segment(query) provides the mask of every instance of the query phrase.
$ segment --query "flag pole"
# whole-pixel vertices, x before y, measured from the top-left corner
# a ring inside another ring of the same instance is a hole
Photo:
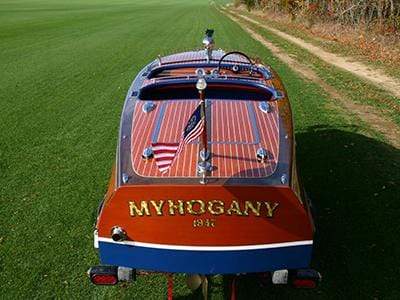
[[[200,102],[202,118],[204,118],[204,120],[203,124],[204,128],[202,132],[201,143],[203,154],[204,155],[201,155],[202,160],[204,161],[208,160],[209,155],[208,148],[207,132],[206,111],[205,90],[207,86],[206,80],[203,78],[199,78],[196,84],[197,90],[198,88],[200,98]]]
[[[211,171],[211,165],[207,160],[209,156],[208,148],[207,133],[206,114],[205,91],[207,85],[206,81],[203,76],[199,78],[196,84],[196,88],[198,89],[199,93],[201,110],[202,118],[204,118],[203,123],[204,128],[203,128],[201,140],[201,145],[203,149],[200,153],[200,157],[202,161],[198,163],[199,172],[202,177],[200,181],[201,184],[206,184],[207,182],[206,175],[207,177],[207,172]],[[203,150],[203,155],[202,153]]]
[[[203,160],[203,161],[207,160],[208,156],[208,150],[207,131],[206,110],[205,99],[205,95],[204,90],[202,91],[200,91],[200,101],[202,116],[204,119],[204,129],[202,132],[202,144],[204,153]]]

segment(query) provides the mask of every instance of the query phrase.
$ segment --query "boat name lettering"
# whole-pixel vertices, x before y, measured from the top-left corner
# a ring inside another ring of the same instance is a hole
[[[229,215],[246,216],[253,215],[259,217],[273,218],[280,203],[267,201],[242,201],[234,200],[229,204],[219,200],[213,200],[205,201],[197,199],[192,200],[152,200],[148,201],[144,200],[140,201],[129,201],[129,209],[131,217],[144,216],[183,215],[187,214],[194,215],[202,215],[208,213],[212,215]]]

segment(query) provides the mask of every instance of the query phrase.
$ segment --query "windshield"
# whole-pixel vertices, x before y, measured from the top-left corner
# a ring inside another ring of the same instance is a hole
[[[207,88],[205,91],[206,98],[240,100],[252,100],[267,101],[274,100],[276,92],[273,88],[256,81],[233,79],[213,79],[211,80],[207,80]],[[192,79],[185,79],[163,80],[151,83],[141,88],[139,92],[139,99],[144,100],[156,100],[179,99],[199,99],[199,94],[195,86],[198,79],[194,78]]]

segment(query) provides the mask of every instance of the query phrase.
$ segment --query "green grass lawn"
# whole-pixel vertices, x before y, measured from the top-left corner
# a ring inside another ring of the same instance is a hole
[[[239,282],[239,299],[268,298],[331,298],[400,298],[398,281],[400,252],[399,233],[400,157],[399,151],[386,144],[366,125],[333,104],[318,86],[302,79],[251,38],[234,23],[222,15],[206,0],[114,0],[70,0],[1,0],[0,5],[0,281],[0,298],[20,299],[35,298],[112,298],[161,299],[166,297],[166,282],[163,276],[153,275],[139,278],[137,283],[112,287],[95,287],[88,283],[85,273],[89,266],[99,262],[93,246],[92,235],[96,208],[106,189],[109,173],[114,159],[120,114],[125,94],[136,73],[159,54],[165,54],[199,47],[204,29],[215,28],[217,46],[228,50],[237,49],[262,58],[277,70],[287,87],[294,110],[299,161],[306,188],[317,206],[319,231],[317,235],[314,265],[324,276],[322,287],[312,291],[299,291],[288,288],[260,288],[250,276]],[[227,298],[227,278],[217,277],[212,280],[211,299]],[[175,293],[178,298],[196,298],[184,287],[184,279],[181,275],[177,280]]]

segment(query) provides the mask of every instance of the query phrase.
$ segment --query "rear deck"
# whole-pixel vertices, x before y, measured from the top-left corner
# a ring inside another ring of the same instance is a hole
[[[211,162],[214,167],[212,176],[222,178],[244,178],[267,177],[275,171],[279,154],[279,126],[278,122],[279,112],[276,104],[271,104],[271,112],[267,113],[262,112],[254,101],[221,100],[208,100],[209,118],[209,148],[212,153]],[[176,100],[158,101],[154,110],[148,113],[143,112],[142,108],[145,103],[140,101],[136,103],[133,119],[131,142],[131,155],[132,167],[136,174],[146,177],[197,177],[196,166],[198,161],[199,143],[194,142],[186,146],[181,154],[175,161],[170,171],[165,174],[159,172],[154,162],[142,160],[142,151],[152,143],[161,142],[168,143],[179,142],[183,129],[190,115],[198,104],[198,100],[188,99],[186,100]],[[263,163],[257,161],[256,152],[259,147],[267,149],[269,158]]]
[[[216,93],[206,94],[206,111],[208,148],[211,154],[210,161],[212,169],[208,177],[213,179],[210,184],[227,184],[231,182],[237,184],[282,184],[282,175],[290,181],[292,153],[292,128],[290,106],[279,78],[269,68],[257,64],[258,71],[251,74],[251,69],[240,55],[232,55],[227,62],[237,64],[246,71],[240,72],[224,69],[219,75],[215,75],[219,60],[224,54],[223,50],[213,51],[213,60],[206,63],[203,51],[193,51],[160,58],[144,68],[134,81],[128,93],[122,116],[119,151],[117,163],[117,178],[121,184],[123,176],[131,184],[167,183],[170,179],[176,184],[184,183],[191,184],[198,182],[198,169],[200,144],[197,140],[185,146],[182,152],[176,159],[167,173],[160,173],[154,160],[144,160],[142,156],[144,150],[155,143],[178,143],[188,119],[198,104],[195,86],[189,85],[189,90],[193,90],[194,97],[170,97],[176,91],[164,90],[171,85],[177,90],[187,89],[183,84],[197,78],[196,73],[197,68],[203,68],[209,78],[224,94],[223,98],[216,97]],[[269,101],[270,90],[279,90],[284,96],[277,101]],[[261,163],[256,154],[258,149],[264,149],[268,155]],[[150,103],[155,107],[146,112],[144,107]],[[240,82],[249,86],[241,91]],[[269,110],[262,109],[261,105],[267,105]],[[260,86],[266,93],[258,93]],[[229,87],[234,82],[235,89]],[[152,88],[158,92],[152,93]],[[230,93],[232,98],[226,97]]]

